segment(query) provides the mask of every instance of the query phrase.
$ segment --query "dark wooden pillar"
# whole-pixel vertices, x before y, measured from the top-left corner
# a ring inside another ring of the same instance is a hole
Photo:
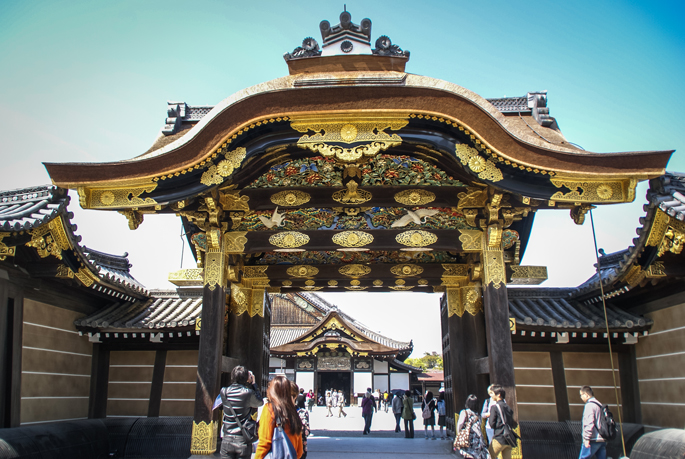
[[[20,289],[6,281],[0,279],[0,405],[0,427],[16,427],[20,425],[21,378],[22,343],[23,325],[23,293]]]
[[[570,420],[570,408],[563,359],[563,355],[561,351],[552,351],[550,354],[551,365],[556,403],[558,421],[562,422]]]
[[[485,314],[490,381],[493,384],[501,385],[506,390],[506,402],[513,410],[515,419],[518,419],[515,384],[513,357],[509,316],[508,298],[506,287],[505,269],[501,241],[496,238],[485,237],[482,259],[484,270],[483,297]],[[493,224],[488,230],[488,234],[502,230]],[[490,245],[490,238],[495,241]]]
[[[163,387],[165,370],[167,354],[167,350],[157,350],[156,352],[152,378],[149,402],[148,411],[148,417],[159,417],[160,414],[161,402]]]
[[[211,409],[220,389],[224,319],[224,314],[226,301],[225,288],[226,282],[225,271],[226,267],[224,251],[220,248],[209,249],[205,254],[202,316],[199,345],[196,390],[191,445],[191,454],[203,456],[210,455],[216,451],[219,409],[215,412]]]
[[[110,351],[103,344],[95,343],[93,346],[91,362],[91,376],[88,415],[89,419],[96,418],[105,418],[107,409],[109,375]]]
[[[618,353],[619,372],[622,404],[622,422],[642,424],[642,418],[638,377],[635,346],[628,346],[628,351]]]
[[[251,313],[255,314],[250,319],[250,333],[246,340],[248,344],[247,360],[246,365],[249,370],[253,372],[257,385],[261,388],[263,373],[263,361],[264,355],[263,351],[264,345],[264,300],[265,294],[264,289],[259,290],[253,289],[253,308]]]

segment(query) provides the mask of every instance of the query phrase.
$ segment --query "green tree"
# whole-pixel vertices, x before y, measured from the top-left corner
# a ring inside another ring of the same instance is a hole
[[[438,354],[438,353],[434,351],[431,353],[425,352],[423,357],[417,358],[409,358],[404,362],[410,365],[420,368],[425,371],[436,370],[443,370],[443,362],[442,355]]]

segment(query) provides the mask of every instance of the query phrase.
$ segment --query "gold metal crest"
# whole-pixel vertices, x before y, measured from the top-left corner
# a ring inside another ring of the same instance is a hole
[[[396,276],[402,277],[406,277],[419,275],[425,271],[423,267],[416,265],[404,264],[406,265],[396,265],[391,268],[391,273]]]
[[[299,206],[306,203],[310,201],[311,197],[308,193],[296,190],[288,190],[286,191],[282,191],[275,194],[270,197],[271,202],[279,206],[286,207]]]
[[[438,239],[436,235],[432,233],[426,231],[420,230],[411,230],[400,233],[396,237],[396,241],[400,244],[410,247],[424,247],[435,243]]]
[[[290,249],[291,248],[297,248],[308,243],[310,239],[308,235],[299,232],[287,231],[285,232],[280,232],[271,236],[269,239],[269,243],[280,248]]]
[[[367,266],[358,264],[352,264],[350,265],[346,265],[338,269],[339,273],[346,276],[355,278],[367,275],[371,272],[371,268]]]
[[[317,268],[312,266],[302,265],[297,265],[287,269],[287,274],[293,277],[306,278],[316,276],[320,270]]]
[[[333,236],[332,240],[334,243],[343,247],[362,247],[369,244],[373,242],[374,239],[372,235],[365,232],[359,231],[344,231]]]
[[[425,205],[432,202],[436,199],[436,195],[433,193],[425,190],[419,189],[413,189],[409,190],[405,190],[395,194],[394,199],[399,203],[410,206],[418,206]]]

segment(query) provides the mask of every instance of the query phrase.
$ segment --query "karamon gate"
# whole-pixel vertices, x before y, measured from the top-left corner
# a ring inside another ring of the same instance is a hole
[[[487,100],[453,83],[404,72],[409,55],[383,35],[372,45],[370,19],[354,24],[348,11],[341,14],[339,25],[321,22],[322,47],[311,37],[286,57],[290,75],[237,92],[212,108],[170,102],[166,127],[151,150],[130,160],[95,164],[45,164],[55,185],[77,190],[83,208],[117,211],[127,217],[131,229],[136,229],[148,214],[175,214],[181,216],[199,267],[177,273],[178,281],[204,278],[204,287],[192,448],[193,454],[211,454],[215,449],[219,414],[211,410],[224,373],[237,363],[249,365],[265,388],[268,371],[269,333],[268,293],[293,291],[444,292],[441,314],[449,429],[454,429],[454,417],[470,392],[482,397],[489,382],[505,386],[508,404],[516,411],[516,399],[507,284],[538,284],[546,278],[546,267],[520,266],[536,211],[543,209],[564,209],[580,225],[592,205],[632,202],[637,182],[662,175],[671,152],[590,153],[567,142],[546,108],[546,93],[530,93],[524,98]],[[300,352],[303,357],[327,349],[326,343]]]

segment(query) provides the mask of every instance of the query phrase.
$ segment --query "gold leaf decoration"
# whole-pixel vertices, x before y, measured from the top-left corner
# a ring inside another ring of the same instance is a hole
[[[496,182],[503,180],[502,172],[496,167],[494,163],[479,156],[478,151],[474,148],[464,144],[457,144],[455,148],[455,154],[462,164],[469,167],[480,179]]]
[[[464,305],[464,309],[470,314],[474,316],[482,310],[482,304],[480,291],[478,287],[474,285],[469,285],[469,286],[462,288],[462,297]]]
[[[389,286],[390,289],[397,291],[406,291],[411,290],[415,287],[413,286]]]
[[[484,263],[484,272],[485,278],[484,283],[486,286],[491,284],[496,289],[498,289],[505,284],[505,270],[503,256],[503,252],[500,250],[488,250],[483,253]]]
[[[353,264],[349,265],[346,265],[339,268],[338,271],[341,274],[350,277],[359,277],[367,275],[371,272],[371,268],[368,266],[357,264]]]
[[[249,196],[241,196],[239,191],[228,191],[224,192],[220,192],[219,200],[224,211],[249,211]]]
[[[79,196],[83,208],[126,208],[144,206],[152,206],[158,204],[153,198],[139,198],[142,193],[149,193],[156,189],[158,182],[154,182],[148,185],[137,187],[107,188],[84,188],[83,193],[84,197]],[[83,207],[84,201],[86,205]]]
[[[396,241],[400,244],[410,247],[425,247],[434,243],[438,240],[437,236],[434,234],[426,231],[420,230],[411,230],[400,233],[396,237]]]
[[[329,280],[328,283],[329,286],[334,287],[338,285],[338,281],[334,280]]]
[[[429,283],[429,281],[425,279],[419,279],[418,281],[418,285],[425,286],[427,286]]]
[[[332,198],[335,201],[344,204],[361,204],[372,199],[372,194],[367,191],[359,189],[356,181],[352,180],[347,183],[347,190],[340,190],[333,193]]]
[[[243,231],[231,231],[224,234],[224,249],[227,254],[239,254],[243,253],[245,249],[245,245],[248,241],[247,237],[247,232]]]
[[[5,260],[7,256],[15,256],[16,252],[16,247],[12,246],[9,246],[1,241],[6,237],[10,237],[11,233],[7,232],[0,232],[0,261]]]
[[[460,288],[446,288],[446,294],[448,310],[448,317],[455,316],[462,317],[465,310],[465,306],[462,301],[462,292]]]
[[[465,251],[481,251],[482,248],[483,232],[479,230],[459,230],[460,235],[459,239],[462,244],[462,249]]]
[[[266,273],[268,266],[246,266],[242,268],[243,272],[243,278],[263,278],[268,277]]]
[[[345,231],[340,233],[335,234],[332,238],[332,240],[334,243],[343,247],[362,247],[369,244],[373,242],[374,239],[372,235],[368,233],[360,231]]]
[[[287,274],[293,277],[306,278],[315,276],[319,273],[319,269],[313,266],[303,265],[298,265],[296,266],[292,266],[287,269]]]
[[[225,257],[223,252],[218,249],[208,249],[205,255],[204,280],[204,285],[213,291],[217,285],[223,288],[225,276],[224,267]]]
[[[282,285],[288,287],[292,286],[292,281],[288,280],[284,280],[283,282],[282,280]]]
[[[404,264],[406,265],[396,265],[391,268],[391,273],[396,276],[404,277],[420,275],[424,271],[423,267],[416,265]]]
[[[425,190],[419,189],[413,189],[409,190],[405,190],[395,194],[394,199],[399,203],[410,206],[420,206],[425,205],[432,202],[436,199],[436,195],[433,193]]]
[[[224,179],[233,173],[235,169],[239,168],[247,153],[246,148],[241,147],[226,153],[224,155],[226,159],[221,161],[217,165],[212,164],[202,176],[200,182],[205,185],[209,186],[223,183]]]
[[[358,286],[360,285],[360,281],[355,279],[350,281],[350,285],[354,286]]]
[[[468,277],[468,265],[464,264],[442,264],[444,271],[443,276],[451,276]]]
[[[315,285],[315,281],[313,280],[307,280],[305,283],[306,286],[313,286]]]
[[[203,268],[192,268],[190,269],[184,269],[168,273],[168,281],[175,285],[182,286],[203,285]]]
[[[376,287],[381,287],[383,285],[383,281],[378,279],[373,281],[373,285]]]
[[[557,176],[557,177],[549,179],[555,187],[569,189],[569,192],[559,191],[553,194],[550,199],[555,201],[570,202],[628,202],[628,190],[632,185],[628,179],[624,180],[603,180],[591,181],[568,177]]]
[[[214,420],[207,423],[204,420],[199,423],[193,420],[191,439],[191,454],[204,455],[210,455],[216,451],[217,425]]]
[[[291,231],[285,231],[272,235],[269,239],[269,243],[275,246],[286,249],[296,248],[308,243],[310,239],[309,236],[303,233]]]
[[[395,282],[396,285],[405,285],[406,283],[407,282],[403,279],[397,279]]]
[[[286,207],[299,206],[306,203],[310,201],[311,197],[308,193],[296,190],[288,190],[286,191],[282,191],[275,194],[270,197],[271,202],[279,206]]]

